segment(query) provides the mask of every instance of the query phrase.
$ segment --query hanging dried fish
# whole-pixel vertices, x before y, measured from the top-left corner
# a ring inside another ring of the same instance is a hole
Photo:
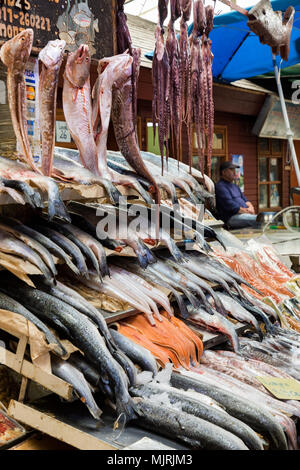
[[[171,123],[170,121],[171,140],[173,145],[173,156],[176,156],[181,159],[181,122],[181,98],[180,75],[180,65],[179,48],[175,32],[174,25],[175,21],[181,16],[181,9],[179,0],[171,0],[171,18],[168,27],[168,36],[166,42],[166,47],[169,59],[170,73],[170,87],[169,102]]]

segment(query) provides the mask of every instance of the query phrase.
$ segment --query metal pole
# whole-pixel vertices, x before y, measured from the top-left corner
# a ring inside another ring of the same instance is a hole
[[[276,61],[276,57],[274,53],[272,53],[274,71],[280,100],[284,120],[286,128],[286,134],[289,145],[290,150],[293,163],[295,170],[298,183],[298,186],[300,186],[300,173],[298,161],[297,156],[295,150],[293,139],[293,133],[291,129],[284,96],[280,80],[279,75],[278,67]]]

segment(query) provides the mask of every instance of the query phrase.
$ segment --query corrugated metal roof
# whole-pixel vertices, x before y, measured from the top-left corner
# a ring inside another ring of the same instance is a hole
[[[150,21],[148,21],[137,16],[127,14],[127,21],[132,40],[133,46],[141,48],[142,53],[141,56],[141,66],[149,68],[152,68],[152,61],[145,57],[145,53],[154,50],[155,46],[155,32],[156,24]]]
[[[245,79],[241,79],[234,82],[231,82],[231,85],[241,88],[257,92],[265,93],[266,94],[276,94],[271,91],[264,88],[250,81]]]

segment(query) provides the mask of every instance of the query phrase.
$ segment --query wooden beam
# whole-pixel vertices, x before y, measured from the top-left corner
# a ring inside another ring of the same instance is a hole
[[[118,450],[118,448],[80,430],[62,422],[55,418],[39,411],[27,405],[25,405],[14,400],[11,400],[8,409],[8,414],[16,420],[53,437],[61,441],[71,445],[81,450]]]
[[[18,372],[25,377],[34,381],[41,385],[52,392],[58,395],[67,400],[71,400],[73,396],[73,389],[71,385],[61,379],[57,377],[52,374],[47,373],[38,367],[26,360],[23,361],[22,366],[20,371],[16,359],[16,355],[2,347],[0,347],[0,351],[1,363],[14,370]]]

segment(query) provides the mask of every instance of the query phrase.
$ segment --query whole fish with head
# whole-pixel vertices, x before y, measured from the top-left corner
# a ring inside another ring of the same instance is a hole
[[[132,58],[128,53],[124,53],[101,59],[98,63],[98,77],[92,91],[93,105],[92,118],[92,122],[97,149],[98,160],[98,164],[101,170],[102,175],[111,180],[116,184],[132,187],[142,194],[147,203],[151,204],[152,200],[148,195],[141,187],[137,180],[127,175],[122,175],[107,166],[107,143],[108,133],[111,115],[112,101],[112,89],[113,85],[117,86],[119,79],[123,77],[124,72],[127,68],[132,66]]]
[[[268,409],[256,403],[251,402],[242,398],[234,392],[229,392],[222,387],[215,384],[212,386],[202,379],[200,374],[193,374],[193,378],[188,376],[189,372],[183,372],[179,373],[172,373],[171,378],[171,386],[185,390],[191,389],[209,396],[225,407],[225,410],[231,415],[247,424],[257,432],[271,439],[272,448],[287,450],[287,442],[282,428],[271,414]]]
[[[91,218],[97,226],[97,237],[100,238],[100,234],[105,238],[107,235],[111,238],[117,240],[132,248],[138,258],[140,265],[145,268],[150,264],[155,262],[155,258],[151,251],[140,237],[138,233],[131,229],[129,225],[124,223],[124,216],[126,223],[128,213],[119,206],[118,208],[108,205],[93,203],[85,205],[76,202],[76,201],[72,201],[68,204],[74,211],[78,210],[81,214],[85,214],[88,219],[91,213]],[[114,222],[113,224],[107,224],[107,218],[113,217]],[[104,225],[102,230],[100,224]],[[107,227],[107,232],[103,230]]]
[[[78,247],[70,240],[66,237],[60,233],[48,227],[38,224],[34,223],[33,228],[50,239],[52,241],[68,254],[74,261],[79,271],[82,276],[88,276],[88,270],[85,259],[82,253]]]
[[[65,68],[63,90],[63,108],[67,124],[74,141],[79,151],[81,160],[85,168],[89,170],[96,176],[97,176],[107,190],[111,198],[117,203],[120,195],[119,191],[115,188],[111,182],[103,177],[98,164],[96,144],[94,140],[92,122],[92,109],[90,79],[90,67],[91,59],[88,45],[82,45],[74,52],[69,54]]]
[[[218,332],[224,334],[229,340],[235,352],[240,352],[240,342],[237,334],[233,324],[228,320],[221,315],[215,310],[213,315],[207,313],[202,307],[194,308],[190,305],[186,305],[190,316],[185,320],[188,324],[190,323],[203,328],[210,330],[208,331]]]
[[[27,120],[26,97],[25,72],[25,68],[31,53],[34,35],[33,29],[29,28],[22,31],[11,39],[5,42],[1,48],[0,53],[0,57],[2,61],[7,68],[7,89],[9,106],[15,135],[23,153],[23,157],[28,165],[37,173],[41,173],[34,162],[30,146],[28,135]]]
[[[136,171],[137,174],[143,177],[152,184],[156,204],[160,205],[160,192],[155,179],[151,173],[148,170],[143,160],[138,146],[135,122],[135,117],[133,114],[133,109],[132,64],[124,69],[123,76],[113,85],[112,100],[112,111],[111,115],[113,123],[115,135],[119,149],[132,168]]]
[[[39,81],[39,105],[42,155],[41,170],[47,176],[51,176],[52,172],[53,158],[55,142],[56,120],[56,114],[57,94],[59,74],[63,59],[64,52],[66,45],[66,41],[57,39],[53,41],[49,41],[45,47],[40,51],[39,56],[42,66]]]
[[[100,310],[96,308],[86,300],[78,293],[73,289],[70,288],[62,283],[58,281],[55,286],[47,282],[42,279],[39,279],[38,285],[41,290],[55,297],[68,304],[83,314],[91,320],[97,327],[103,336],[110,351],[111,352],[116,349],[116,348],[105,320]]]
[[[28,168],[28,166],[20,162],[14,161],[0,156],[0,176],[7,179],[14,180],[18,180],[23,182],[30,183],[34,186],[38,187],[43,193],[47,193],[48,211],[48,216],[50,220],[55,216],[70,223],[70,218],[67,212],[61,197],[58,186],[54,180],[46,176],[38,174]]]
[[[193,273],[209,281],[216,283],[223,287],[223,288],[228,294],[232,296],[232,294],[229,286],[225,280],[224,279],[216,269],[212,271],[205,266],[198,262],[198,263],[188,257],[188,253],[187,255],[186,254],[187,258],[188,258],[185,264],[186,269],[190,270]]]
[[[154,395],[165,393],[167,394],[171,404],[180,404],[183,411],[197,417],[209,422],[226,430],[239,437],[249,449],[258,450],[263,450],[261,439],[257,435],[250,426],[246,425],[243,421],[235,418],[223,410],[221,411],[215,407],[210,406],[197,399],[200,394],[196,393],[191,396],[186,392],[177,388],[172,387],[166,384],[152,383],[148,383],[148,384],[130,389],[130,393],[135,396],[149,398]]]
[[[292,416],[299,417],[299,409],[292,404],[275,398],[270,394],[265,391],[263,392],[237,378],[216,369],[212,369],[207,366],[202,364],[200,367],[201,378],[215,383],[216,381],[226,389],[229,391],[235,391],[245,398],[261,404],[269,408],[272,413],[273,410]]]
[[[101,409],[98,406],[92,394],[91,389],[82,372],[77,369],[75,365],[66,360],[61,360],[53,356],[51,358],[51,366],[53,374],[59,377],[65,381],[73,386],[75,393],[79,398],[86,406],[94,419],[99,420],[102,413]]]
[[[37,327],[44,334],[46,339],[48,343],[54,346],[54,352],[61,357],[67,357],[68,353],[64,347],[58,339],[51,331],[45,323],[43,322],[35,315],[33,313],[11,297],[1,292],[0,295],[0,309],[10,311],[20,315],[25,318]]]
[[[97,327],[105,340],[108,349],[117,362],[121,364],[128,376],[131,384],[134,384],[136,380],[136,371],[130,360],[125,356],[122,353],[118,348],[113,339],[107,326],[104,318],[100,310],[95,308],[79,294],[75,291],[59,282],[54,286],[41,280],[39,282],[39,288],[45,292],[61,300],[74,308],[78,311],[82,313],[94,323]]]
[[[15,280],[7,276],[1,280],[1,291],[13,291],[13,298],[18,299],[38,316],[46,321],[55,322],[56,318],[68,331],[71,339],[74,345],[78,347],[94,365],[109,376],[115,394],[116,406],[118,414],[124,413],[126,421],[135,418],[134,405],[129,395],[123,376],[120,371],[119,365],[113,358],[108,350],[102,337],[97,329],[90,320],[72,307],[64,302],[40,290],[26,287],[20,283],[14,284]],[[14,289],[11,288],[15,285]]]
[[[175,159],[169,157],[168,162],[168,168],[172,167],[173,171],[178,171],[178,167],[187,174],[193,175],[194,179],[202,181],[206,186],[209,192],[214,195],[215,190],[215,186],[212,180],[206,175],[201,173],[200,171],[193,167],[191,168],[186,164],[180,161],[179,162]],[[161,165],[161,160],[159,155],[148,152],[146,153],[153,163],[157,165]]]
[[[248,449],[241,439],[226,430],[207,421],[182,411],[171,405],[166,405],[162,406],[163,403],[157,403],[157,396],[154,400],[138,398],[135,398],[135,405],[139,415],[136,424],[164,435],[171,438],[184,442],[190,447],[200,449],[229,450],[246,450]]]
[[[152,372],[154,378],[158,372],[157,364],[155,359],[153,355],[146,349],[134,342],[111,327],[110,330],[112,336],[114,340],[117,345],[133,362],[141,367],[143,371],[148,371]]]
[[[99,184],[104,187],[111,202],[111,203],[115,204],[122,195],[117,188],[113,187],[112,186],[110,181],[95,175],[91,171],[86,168],[79,162],[73,160],[73,156],[69,157],[65,155],[67,149],[69,151],[72,149],[59,148],[55,147],[54,159],[53,161],[54,163],[53,174],[57,179],[69,182],[74,182],[85,185]]]

